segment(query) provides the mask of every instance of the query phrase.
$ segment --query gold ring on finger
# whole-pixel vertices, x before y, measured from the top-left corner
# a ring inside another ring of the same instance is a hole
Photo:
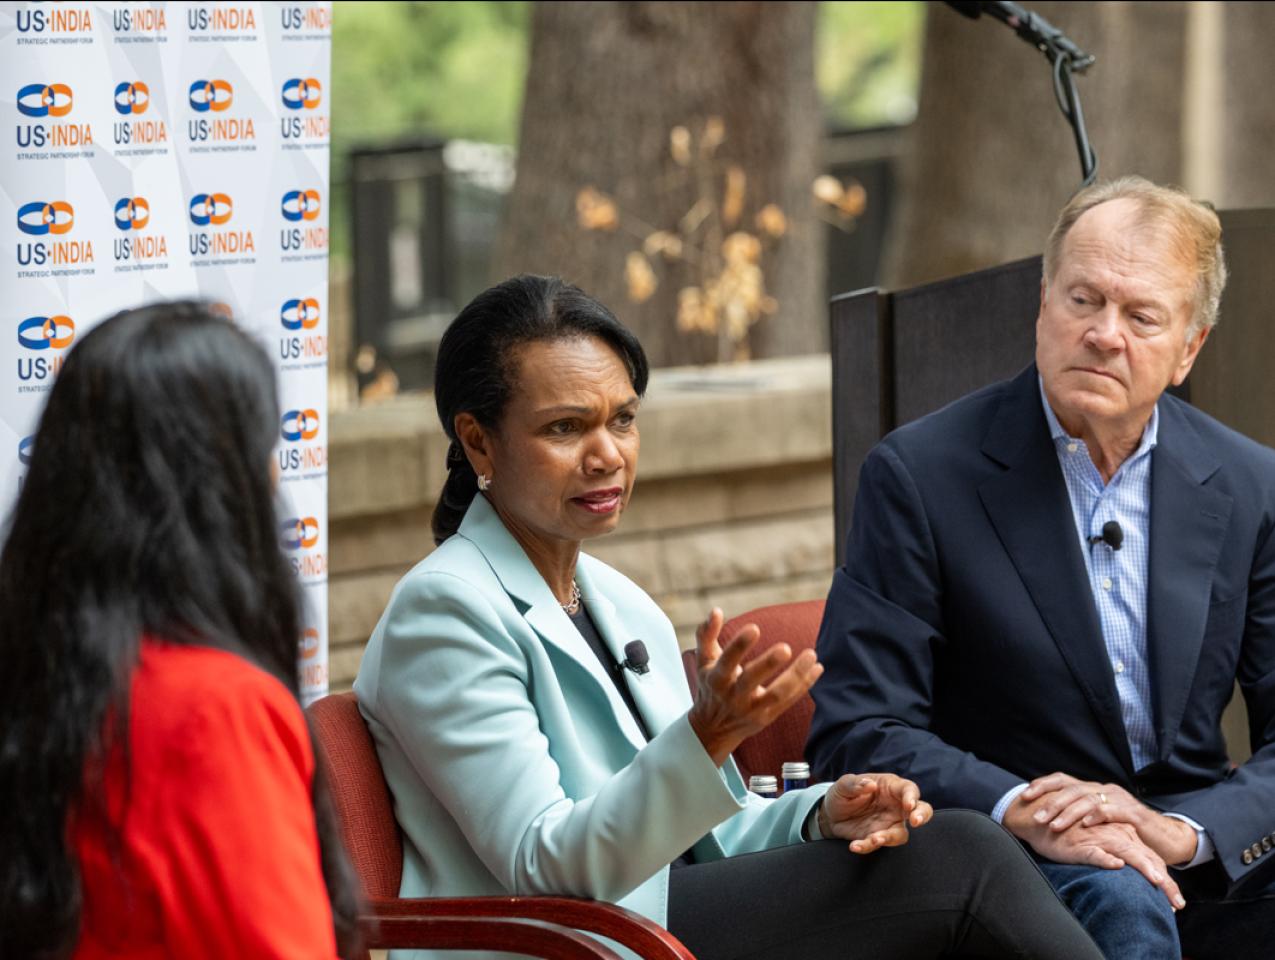
[[[1100,805],[1107,805],[1108,801],[1106,794],[1100,791],[1097,795]]]

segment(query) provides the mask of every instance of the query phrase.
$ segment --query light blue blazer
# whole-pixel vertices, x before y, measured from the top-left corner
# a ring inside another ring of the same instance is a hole
[[[640,676],[626,670],[622,675],[654,740],[647,743],[601,664],[485,498],[479,494],[455,534],[399,581],[367,647],[354,687],[375,741],[404,837],[403,896],[570,894],[618,903],[661,923],[666,921],[669,863],[691,847],[698,863],[801,841],[801,826],[826,787],[816,787],[767,801],[748,793],[732,760],[717,769],[687,722],[689,697],[673,626],[648,595],[617,571],[581,553],[576,578],[598,631],[618,662],[628,641],[641,638],[650,653],[650,672]]]

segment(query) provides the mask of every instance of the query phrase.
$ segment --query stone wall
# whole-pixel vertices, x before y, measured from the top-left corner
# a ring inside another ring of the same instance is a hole
[[[621,570],[650,592],[674,623],[684,647],[693,645],[695,626],[715,604],[730,616],[765,604],[824,597],[831,579],[833,556],[830,365],[827,355],[724,367],[655,370],[639,419],[642,441],[636,491],[616,534],[586,544],[585,550]],[[428,522],[444,477],[445,440],[430,395],[398,398],[384,405],[334,412],[330,418],[329,491],[329,613],[331,689],[347,689],[356,673],[364,645],[399,577],[433,548]]]

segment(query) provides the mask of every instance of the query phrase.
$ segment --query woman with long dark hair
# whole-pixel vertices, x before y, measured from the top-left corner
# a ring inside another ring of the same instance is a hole
[[[354,889],[316,771],[312,745],[297,697],[296,652],[300,629],[299,591],[280,548],[271,465],[279,418],[274,374],[268,356],[243,332],[203,303],[178,301],[127,311],[100,324],[72,349],[48,399],[0,558],[0,949],[2,957],[333,957],[353,948]]]

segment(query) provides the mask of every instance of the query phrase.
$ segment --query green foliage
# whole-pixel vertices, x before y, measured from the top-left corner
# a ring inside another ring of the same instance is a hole
[[[425,135],[511,144],[516,137],[526,65],[529,4],[524,2],[350,2],[335,2],[333,25],[332,92],[334,155],[354,144]]]
[[[332,204],[333,254],[337,259],[348,255],[346,164],[350,147],[414,138],[470,139],[510,145],[516,141],[527,62],[530,4],[526,2],[404,2],[339,0],[334,4],[331,89],[332,119],[331,154],[333,189]]]
[[[916,2],[822,2],[816,34],[816,76],[828,123],[831,128],[856,128],[905,123],[914,118],[919,85],[925,3]]]

